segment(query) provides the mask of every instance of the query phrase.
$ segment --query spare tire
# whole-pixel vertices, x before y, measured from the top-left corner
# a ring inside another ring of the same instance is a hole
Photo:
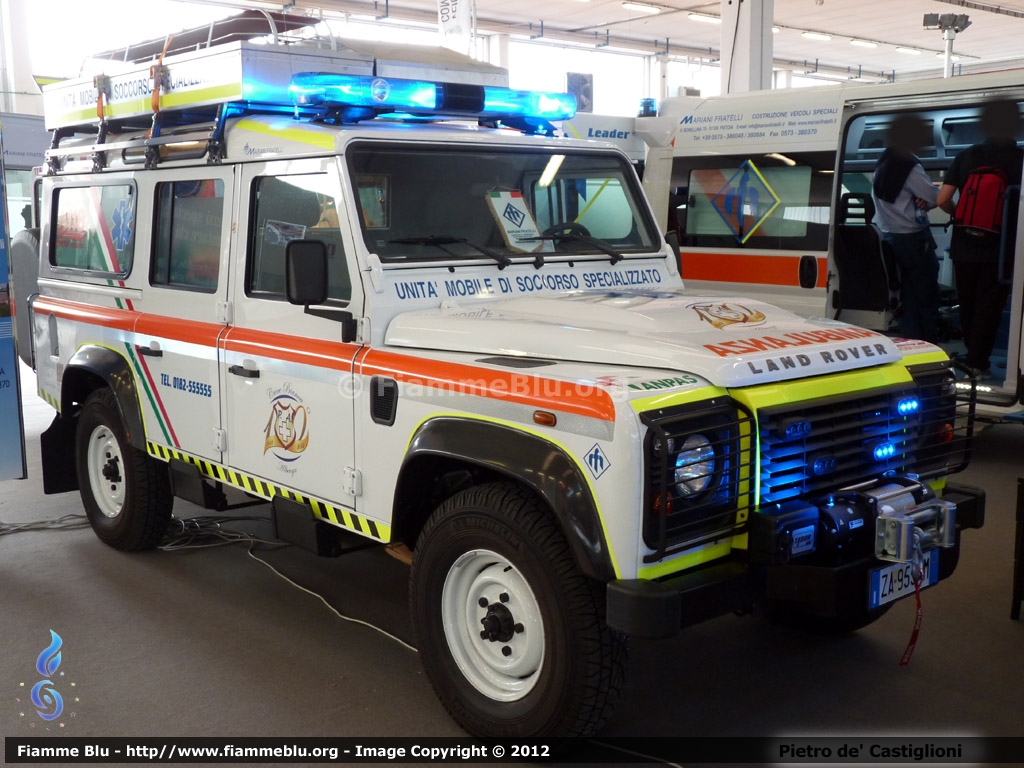
[[[28,365],[34,369],[34,359],[32,325],[32,320],[29,303],[38,293],[39,259],[39,229],[31,228],[20,231],[11,240],[10,254],[12,289],[12,314],[14,318],[15,343],[20,357]]]

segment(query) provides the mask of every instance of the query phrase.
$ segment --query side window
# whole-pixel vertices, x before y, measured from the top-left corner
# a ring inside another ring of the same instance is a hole
[[[346,303],[351,297],[351,285],[341,237],[337,200],[332,188],[331,177],[325,173],[259,177],[254,183],[253,222],[247,271],[246,292],[250,296],[279,300],[285,298],[285,248],[293,240],[318,240],[326,245],[328,256],[328,298]]]
[[[51,265],[58,267],[91,271],[122,278],[131,272],[134,248],[136,197],[134,186],[127,184],[110,184],[87,187],[67,187],[54,189],[51,255]]]
[[[680,167],[678,158],[674,178],[683,170],[682,184],[672,198],[669,222],[676,222],[685,245],[703,247],[828,250],[829,207],[833,178],[834,153],[793,153],[789,156],[776,155],[724,158],[687,158],[689,168]]]
[[[213,293],[217,286],[221,248],[224,199],[224,183],[218,179],[158,183],[155,192],[155,220],[150,281],[152,285],[175,287]]]

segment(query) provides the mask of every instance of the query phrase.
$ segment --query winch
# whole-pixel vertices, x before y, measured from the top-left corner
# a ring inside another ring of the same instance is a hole
[[[920,482],[916,476],[908,475],[883,479],[867,487],[844,490],[810,502],[790,501],[761,508],[751,519],[749,546],[751,560],[756,563],[775,565],[796,562],[808,564],[837,565],[872,555],[879,560],[897,563],[910,563],[920,558],[920,553],[938,547],[955,546],[956,504],[939,498],[930,487]]]

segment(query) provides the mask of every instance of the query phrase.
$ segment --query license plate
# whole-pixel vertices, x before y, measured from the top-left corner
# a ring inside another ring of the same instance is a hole
[[[914,592],[913,573],[913,565],[909,563],[896,563],[870,572],[869,607],[873,609],[901,598]],[[921,585],[922,589],[938,581],[939,559],[937,552],[931,551],[923,555],[924,576]]]

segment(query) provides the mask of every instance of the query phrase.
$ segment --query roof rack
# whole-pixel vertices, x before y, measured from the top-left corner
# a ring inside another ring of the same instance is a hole
[[[420,48],[420,61],[404,62],[380,58],[378,52],[348,48],[328,51],[297,45],[278,46],[236,42],[177,56],[152,66],[127,68],[118,73],[62,82],[44,89],[46,127],[55,131],[47,160],[49,173],[57,173],[70,157],[91,157],[96,172],[107,166],[109,153],[120,151],[123,162],[140,162],[151,168],[164,159],[191,159],[205,156],[213,163],[225,157],[224,130],[227,118],[252,113],[280,113],[337,124],[349,124],[380,116],[414,119],[471,118],[485,124],[500,124],[530,133],[554,133],[550,121],[568,119],[576,112],[572,95],[507,89],[507,71],[463,57],[453,58],[451,52],[440,55],[440,65],[431,65]]]

